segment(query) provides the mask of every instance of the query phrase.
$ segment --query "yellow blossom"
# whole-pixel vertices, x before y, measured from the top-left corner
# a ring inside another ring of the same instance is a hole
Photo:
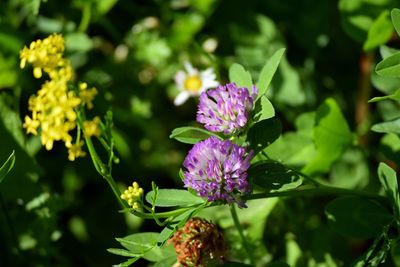
[[[122,195],[121,194],[121,199],[125,200],[127,201],[129,206],[131,206],[134,210],[138,210],[140,207],[140,203],[138,202],[141,198],[144,192],[142,188],[140,188],[137,182],[133,182],[131,187],[130,185],[127,190],[126,189]]]
[[[26,128],[27,133],[32,133],[33,135],[37,135],[37,128],[39,127],[40,123],[38,120],[32,119],[29,116],[25,116],[25,121],[23,125],[24,128]]]
[[[85,156],[87,154],[82,150],[82,146],[84,145],[84,142],[81,140],[79,143],[67,145],[68,149],[68,158],[70,161],[74,161],[76,158]]]
[[[79,86],[80,91],[79,92],[79,96],[81,99],[83,103],[87,105],[88,109],[92,109],[93,108],[93,104],[92,102],[94,98],[97,94],[97,89],[93,87],[89,89],[87,83],[80,83]]]
[[[96,136],[96,137],[100,136],[101,132],[99,125],[100,121],[100,118],[96,116],[93,120],[90,121],[86,121],[83,123],[84,127],[84,132],[86,137]]]
[[[73,138],[69,132],[77,128],[77,115],[76,111],[80,105],[85,105],[89,108],[94,107],[92,102],[98,91],[94,88],[89,89],[86,83],[79,84],[79,93],[75,94],[75,92],[68,89],[68,85],[73,79],[73,69],[70,62],[63,57],[64,47],[64,38],[59,34],[53,34],[44,39],[32,42],[29,47],[25,47],[21,50],[20,55],[21,62],[19,67],[24,68],[27,62],[33,66],[33,73],[36,79],[42,77],[44,71],[50,79],[45,82],[37,93],[30,97],[28,109],[32,112],[32,116],[26,116],[23,126],[27,132],[37,135],[39,127],[41,130],[41,143],[47,150],[51,150],[55,141],[62,141],[68,149],[69,156],[68,157],[71,161],[78,157],[84,157],[85,153],[81,148],[84,142],[78,140],[76,144],[72,144]],[[85,133],[91,135],[100,135],[99,123],[100,119],[97,117],[91,121],[84,122]]]
[[[76,128],[76,118],[77,116],[74,109],[80,105],[81,101],[72,91],[68,91],[66,81],[60,80],[51,80],[46,82],[38,92],[37,95],[31,96],[29,103],[29,108],[34,115],[32,120],[28,117],[25,118],[24,126],[27,130],[28,133],[37,134],[36,130],[40,125],[42,130],[41,137],[42,144],[49,150],[53,148],[53,142],[61,140],[66,143],[71,142],[72,138],[69,132],[75,128]]]
[[[35,41],[30,44],[29,48],[25,46],[20,52],[20,56],[21,60],[20,67],[24,68],[27,62],[33,65],[33,73],[35,78],[40,78],[42,75],[42,69],[48,73],[52,70],[62,67],[61,65],[65,64],[63,57],[64,45],[64,39],[61,35],[57,34],[53,34],[48,37],[42,40]]]

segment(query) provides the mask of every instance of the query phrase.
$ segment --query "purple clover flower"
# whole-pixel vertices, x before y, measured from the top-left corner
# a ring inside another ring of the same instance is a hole
[[[253,92],[251,96],[250,95],[248,89],[244,87],[240,88],[237,88],[235,83],[229,83],[224,86],[218,86],[217,88],[201,93],[200,98],[197,115],[197,121],[203,124],[206,129],[213,132],[222,132],[225,134],[231,134],[236,131],[239,130],[245,126],[248,120],[250,112],[253,108],[253,102],[255,99],[257,92],[255,87],[252,88]]]
[[[245,148],[234,144],[229,140],[223,141],[213,136],[194,145],[185,158],[183,165],[186,169],[184,173],[184,186],[195,190],[200,197],[205,197],[210,201],[216,201],[221,200],[230,203],[236,202],[239,207],[246,207],[243,200],[241,199],[241,195],[248,194],[251,190],[247,178],[247,171],[250,166],[250,161],[253,156],[253,152],[247,153]]]

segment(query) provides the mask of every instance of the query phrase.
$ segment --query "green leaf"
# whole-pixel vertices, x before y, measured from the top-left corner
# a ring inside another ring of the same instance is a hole
[[[245,87],[250,91],[251,91],[253,84],[251,76],[251,75],[248,71],[247,72],[243,66],[237,63],[233,63],[229,69],[229,79],[230,81],[235,83],[238,87]]]
[[[170,245],[165,245],[161,247],[160,246],[156,246],[154,247],[143,255],[143,258],[149,261],[153,262],[157,262],[164,259],[172,256],[176,258],[176,254],[174,248]]]
[[[0,54],[0,89],[13,87],[16,83],[18,78],[17,71],[18,71],[15,56],[9,57],[3,57],[1,53]],[[1,43],[1,38],[0,41]]]
[[[150,250],[157,245],[157,239],[159,234],[154,232],[145,232],[141,233],[138,233],[126,236],[127,237],[121,238],[116,238],[117,241],[130,252],[136,254],[140,254],[142,255]]]
[[[332,98],[328,98],[317,110],[314,129],[314,140],[317,150],[316,156],[304,167],[302,171],[309,175],[319,172],[325,172],[329,170],[333,162],[340,157],[343,152],[353,141],[353,136],[345,119],[337,103]]]
[[[380,163],[378,169],[378,173],[379,179],[385,191],[387,197],[388,197],[392,204],[394,211],[395,216],[398,222],[400,223],[400,200],[398,184],[397,180],[396,173],[394,170],[384,163]]]
[[[278,67],[282,57],[286,49],[284,48],[280,48],[282,49],[277,50],[268,60],[262,69],[256,86],[258,90],[258,97],[262,97],[266,93],[274,75]]]
[[[253,183],[266,191],[284,191],[296,188],[302,184],[302,179],[293,171],[287,168],[283,165],[277,162],[268,160],[268,161],[257,162],[256,164],[252,165],[248,171],[248,174],[251,179],[253,179]]]
[[[113,254],[126,257],[141,257],[142,255],[143,254],[139,254],[133,253],[127,250],[118,248],[111,248],[107,249],[107,251]]]
[[[278,139],[281,133],[281,124],[279,120],[274,118],[263,120],[254,124],[249,130],[247,136],[247,140],[250,144],[250,148],[254,150],[254,154],[257,155],[259,152],[272,143],[277,139]]]
[[[174,265],[177,261],[177,257],[175,256],[172,256],[165,258],[159,261],[152,266],[154,267],[170,267]]]
[[[400,89],[397,89],[395,93],[390,95],[379,97],[375,97],[368,101],[369,103],[376,102],[384,100],[400,100]]]
[[[359,148],[349,147],[343,154],[332,166],[330,173],[329,181],[331,185],[342,188],[354,189],[357,188],[364,188],[368,184],[370,175],[368,163],[366,157],[365,152]]]
[[[268,158],[293,166],[303,166],[316,156],[317,152],[314,144],[312,138],[304,135],[299,132],[287,132],[278,139],[263,151],[270,157]]]
[[[17,32],[8,32],[6,31],[10,30],[5,27],[1,27],[0,30],[0,49],[4,52],[11,52],[16,55],[20,54],[19,53],[19,51],[23,46],[23,44],[21,40],[16,33]]]
[[[186,206],[205,203],[202,198],[195,196],[186,190],[172,189],[158,189],[158,193],[157,198],[155,202],[155,206],[163,207]],[[151,191],[146,194],[146,201],[152,204],[152,198],[155,192]]]
[[[400,118],[398,118],[393,120],[380,123],[373,125],[371,129],[372,131],[382,133],[389,133],[400,134]]]
[[[65,44],[66,50],[71,51],[87,52],[93,48],[93,42],[87,34],[82,32],[73,32],[75,33],[70,33],[65,36]]]
[[[196,12],[193,12],[185,14],[178,15],[180,14],[175,14],[173,22],[171,26],[169,36],[168,34],[169,39],[167,47],[172,46],[175,48],[180,48],[185,45],[189,44],[194,38],[195,34],[201,30],[203,26],[206,21],[205,17],[201,15]]]
[[[398,52],[400,52],[399,49],[393,48],[394,47],[389,47],[385,45],[381,45],[383,46],[380,46],[379,50],[380,56],[381,54],[382,59],[386,58]]]
[[[398,35],[400,36],[400,9],[394,8],[391,12],[391,17],[393,25]]]
[[[380,45],[384,44],[388,41],[389,41],[392,35],[393,31],[393,27],[389,17],[389,11],[385,10],[379,16],[373,23],[368,31],[367,39],[364,43],[363,47],[364,51],[366,51],[374,49]]]
[[[113,265],[113,267],[128,267],[130,266],[135,262],[141,258],[138,257],[136,258],[132,258],[124,262],[117,265]]]
[[[333,229],[341,234],[357,238],[370,238],[376,236],[382,232],[383,227],[390,223],[393,219],[393,216],[382,206],[376,202],[363,198],[352,196],[346,196],[335,199],[328,204],[325,209],[329,224]]]
[[[6,161],[2,166],[0,169],[0,184],[9,172],[10,172],[14,165],[15,161],[15,152],[13,151]]]
[[[219,138],[220,137],[206,130],[200,128],[194,127],[181,127],[173,130],[169,137],[177,140],[183,143],[190,144],[195,144],[200,141],[204,140],[210,137],[211,136],[215,136]]]
[[[259,121],[271,118],[275,116],[275,112],[274,108],[272,104],[266,96],[260,96],[262,97],[258,99],[255,104],[254,111],[254,120],[255,122],[259,122]]]
[[[273,93],[276,101],[292,106],[298,106],[304,104],[306,101],[306,97],[305,92],[302,87],[299,72],[292,66],[290,64],[286,58],[282,58],[279,68],[279,76],[277,77],[276,82],[274,81]]]
[[[37,18],[36,26],[40,32],[46,33],[50,34],[56,32],[60,32],[63,30],[64,24],[61,20],[56,20],[58,19],[46,17],[39,15]]]
[[[387,77],[400,77],[400,52],[398,52],[384,59],[377,64],[375,69],[376,73],[382,76]]]

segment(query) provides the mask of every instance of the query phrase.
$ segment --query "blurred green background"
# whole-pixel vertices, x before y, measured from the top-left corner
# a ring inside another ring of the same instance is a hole
[[[391,49],[381,45],[400,46],[390,22],[389,11],[400,3],[394,0],[343,0],[339,1],[291,0],[249,1],[195,0],[46,0],[0,0],[0,161],[4,162],[12,150],[16,150],[16,164],[11,174],[0,185],[0,266],[109,266],[122,261],[120,257],[107,253],[106,248],[119,246],[114,238],[141,231],[160,231],[156,225],[118,212],[119,206],[107,184],[95,171],[89,157],[69,162],[65,148],[60,143],[50,152],[42,149],[38,137],[26,136],[20,122],[28,112],[27,105],[29,97],[39,89],[42,81],[33,79],[30,68],[19,70],[19,51],[31,42],[55,32],[62,33],[66,42],[66,55],[74,66],[77,79],[97,88],[99,92],[90,114],[103,116],[109,108],[114,114],[116,148],[121,161],[114,169],[114,177],[123,186],[135,180],[147,191],[151,190],[151,181],[155,181],[160,188],[182,188],[178,172],[189,146],[169,139],[169,134],[176,126],[195,125],[196,99],[192,98],[182,106],[173,106],[173,100],[177,92],[173,77],[187,59],[199,70],[213,66],[221,83],[228,82],[227,70],[232,63],[237,62],[245,66],[255,79],[268,58],[279,48],[287,47],[286,54],[273,81],[269,96],[287,133],[269,152],[277,159],[299,169],[308,162],[312,144],[308,134],[311,113],[329,96],[338,102],[357,141],[329,166],[329,171],[319,173],[320,179],[337,187],[377,189],[376,167],[378,161],[386,160],[396,167],[400,160],[399,136],[395,135],[377,135],[368,130],[373,123],[398,117],[400,113],[399,103],[386,101],[368,105],[367,100],[375,96],[392,93],[400,84],[398,79],[384,81],[373,73],[374,65]],[[323,208],[332,197],[284,199],[268,204],[257,221],[262,227],[258,242],[265,248],[260,256],[266,263],[274,259],[292,260],[299,266],[347,266],[369,246],[372,241],[344,237],[328,228]],[[219,224],[224,219],[214,216]],[[147,265],[143,260],[137,266]],[[389,259],[388,266],[395,264]]]

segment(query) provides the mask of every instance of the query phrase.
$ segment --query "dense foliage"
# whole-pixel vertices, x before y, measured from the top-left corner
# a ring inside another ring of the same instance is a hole
[[[118,0],[74,0],[70,1],[8,0],[0,4],[0,266],[108,266],[122,262],[121,266],[327,266],[400,266],[400,198],[396,174],[400,160],[400,2],[396,0],[283,1],[161,0],[136,1]]]

